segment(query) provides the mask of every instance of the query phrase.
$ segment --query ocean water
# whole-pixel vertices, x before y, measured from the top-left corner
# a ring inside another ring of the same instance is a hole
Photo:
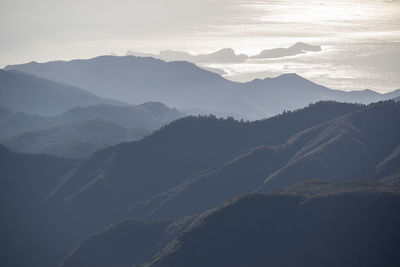
[[[68,1],[57,3],[51,0],[23,1],[22,7],[10,0],[0,12],[0,29],[3,34],[0,38],[0,68],[7,65],[34,61],[67,60],[79,58],[88,58],[111,53],[124,56],[127,50],[156,53],[166,49],[185,51],[195,54],[212,52],[224,48],[232,48],[238,53],[254,55],[265,49],[291,46],[298,41],[321,46],[324,51],[277,59],[252,60],[239,64],[212,64],[206,66],[224,69],[226,78],[237,81],[246,81],[256,78],[274,77],[283,73],[295,72],[313,81],[334,89],[351,90],[371,89],[381,92],[387,92],[400,88],[400,0],[193,0],[172,0],[136,1],[116,0],[111,4],[107,1],[96,1],[96,13],[88,17],[93,11],[93,5],[88,2],[80,3],[80,9],[73,8]]]
[[[315,82],[326,86],[330,88],[344,90],[360,90],[369,89],[381,92],[388,92],[400,88],[400,42],[389,42],[385,43],[377,43],[338,44],[335,46],[322,46],[323,51],[317,52],[309,52],[300,55],[273,59],[252,59],[243,63],[235,64],[205,64],[205,66],[222,69],[227,73],[224,77],[234,81],[245,82],[257,78],[275,77],[284,73],[296,73]]]

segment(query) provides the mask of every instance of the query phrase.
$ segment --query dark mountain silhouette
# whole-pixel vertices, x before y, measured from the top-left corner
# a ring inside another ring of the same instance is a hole
[[[195,108],[218,113],[233,114],[240,114],[243,118],[255,119],[278,114],[286,110],[293,110],[321,100],[333,100],[343,102],[369,103],[393,98],[400,95],[400,90],[387,94],[380,94],[371,90],[346,92],[327,88],[316,84],[294,74],[282,75],[276,78],[259,79],[246,83],[237,83],[229,81],[216,74],[202,69],[193,64],[185,62],[166,62],[152,58],[129,56],[122,57],[108,56],[102,56],[88,60],[58,61],[43,63],[32,62],[27,64],[7,66],[6,70],[16,70],[29,73],[55,81],[74,85],[104,97],[117,97],[121,100],[133,103],[152,101],[159,101],[171,106],[181,109],[190,109]]]
[[[186,261],[187,250],[178,250],[187,245],[179,239],[187,234],[186,226],[178,227],[188,221],[177,221],[144,223],[132,222],[113,226],[111,232],[105,231],[92,235],[107,226],[128,216],[143,218],[170,218],[201,213],[239,194],[258,190],[267,192],[310,178],[323,178],[334,181],[359,179],[382,180],[388,183],[395,182],[399,171],[398,162],[400,104],[393,101],[388,101],[367,106],[332,102],[320,102],[299,110],[259,121],[248,122],[212,117],[187,117],[175,121],[139,141],[122,143],[96,152],[87,159],[72,167],[59,178],[58,174],[53,176],[57,181],[56,185],[52,184],[36,212],[39,216],[21,212],[20,218],[35,218],[33,227],[22,224],[20,231],[30,233],[14,239],[16,243],[23,242],[25,237],[35,241],[26,243],[26,253],[19,253],[16,246],[11,246],[5,262],[13,262],[15,266],[27,266],[26,261],[35,266],[53,266],[75,247],[72,254],[63,261],[68,266],[91,264],[101,266],[98,262],[111,263],[122,266],[144,263],[162,249],[151,262],[155,264],[180,264]],[[277,233],[281,233],[285,228],[273,228],[282,224],[267,225],[263,220],[263,225]],[[148,253],[144,256],[138,249],[131,253],[129,247],[137,247],[141,243]],[[371,222],[372,231],[380,224],[389,232],[394,230],[379,220],[375,226]],[[152,237],[147,241],[143,235],[135,239],[136,234],[142,230]],[[320,233],[325,233],[333,226],[324,222]],[[293,252],[296,244],[306,247],[298,237],[294,236]],[[385,199],[386,193],[381,197],[380,190],[370,201]],[[295,207],[303,205],[302,197],[289,195],[289,198],[300,198]],[[239,231],[237,236],[250,236],[249,243],[253,234]],[[242,218],[252,218],[251,213],[236,215]],[[296,220],[303,223],[298,217],[289,217],[285,222]],[[318,247],[320,241],[312,239],[312,245]],[[359,245],[353,239],[349,236],[349,244]],[[254,264],[258,263],[259,254],[254,254]],[[324,256],[318,253],[318,259],[331,259]],[[125,239],[121,239],[124,231],[129,231]],[[2,203],[11,209],[10,201]],[[271,245],[260,241],[261,247]],[[379,254],[370,255],[387,255],[390,259],[393,254]],[[372,240],[362,239],[366,245]],[[28,250],[29,246],[36,246],[34,250]],[[2,189],[7,192],[7,182]],[[331,238],[337,233],[330,231]],[[378,208],[370,211],[374,215]],[[384,220],[381,213],[377,218]],[[356,233],[365,235],[364,230]],[[202,260],[199,265],[207,266]],[[200,245],[203,241],[193,241]],[[321,219],[327,216],[322,212]],[[355,229],[350,228],[346,235]],[[198,247],[199,254],[204,252]],[[23,185],[25,191],[30,188]],[[254,229],[260,229],[256,223]],[[92,258],[96,254],[102,257]],[[252,208],[246,207],[249,213]],[[117,248],[106,253],[111,248]]]
[[[52,246],[57,243],[58,236],[52,236],[55,232],[51,226],[51,222],[46,220],[47,216],[43,208],[42,204],[49,191],[53,188],[61,181],[61,177],[77,164],[77,161],[73,160],[57,158],[52,156],[23,154],[11,152],[0,144],[0,210],[2,218],[0,225],[0,266],[34,266],[32,263],[52,258]]]
[[[71,108],[78,106],[85,106],[102,103],[116,105],[123,105],[123,103],[118,101],[102,98],[79,88],[47,80],[30,75],[17,72],[0,70],[0,106],[15,111],[21,111],[27,113],[45,116],[57,115]]]
[[[400,183],[400,168],[397,166],[400,166],[400,146],[397,146],[390,155],[389,155],[377,165],[376,170],[378,178],[379,177],[383,177],[382,180],[392,183]]]
[[[111,226],[100,233],[98,233],[80,243],[78,247],[65,260],[61,265],[65,267],[69,266],[73,267],[104,266],[127,267],[143,263],[153,255],[153,250],[157,249],[157,245],[164,237],[164,233],[172,221],[151,222],[129,221],[125,221]],[[105,252],[99,255],[98,251]]]
[[[395,151],[400,142],[400,104],[391,101],[374,104],[362,110],[354,112],[332,121],[310,129],[292,137],[287,143],[289,150],[302,144],[285,166],[269,176],[258,190],[269,191],[289,185],[308,178],[325,178],[333,181],[338,180],[369,178],[384,178],[376,176],[378,165]],[[304,142],[307,136],[316,136],[311,140]]]
[[[400,195],[399,187],[387,187],[380,185],[373,185],[369,187],[355,187],[348,189],[342,186],[336,191],[332,185],[326,194],[318,194],[316,189],[312,195],[297,193],[292,188],[291,193],[283,193],[271,195],[247,195],[206,213],[201,216],[173,242],[155,257],[147,266],[313,266],[396,266],[400,263],[399,248],[396,242],[400,236],[400,216],[397,211],[400,207]],[[307,189],[311,190],[312,185],[308,184]]]
[[[111,267],[150,266],[316,266],[323,264],[329,266],[376,266],[377,262],[389,266],[396,266],[399,262],[397,240],[400,236],[399,226],[400,218],[397,211],[400,205],[400,187],[365,181],[346,183],[329,183],[318,179],[294,185],[272,195],[257,194],[247,195],[230,201],[201,215],[181,218],[174,220],[146,222],[128,220],[117,223],[98,233],[82,241],[64,260],[62,267],[97,266]]]
[[[252,122],[239,122],[232,119],[218,119],[214,117],[193,117],[183,118],[172,123],[140,141],[120,144],[94,153],[89,159],[84,161],[67,173],[58,185],[49,190],[43,206],[42,216],[36,217],[38,221],[34,227],[23,225],[41,237],[36,235],[37,249],[42,252],[34,255],[27,253],[23,261],[35,266],[53,266],[81,239],[126,216],[130,208],[137,202],[146,200],[196,175],[238,156],[253,147],[263,144],[273,145],[282,143],[293,134],[330,119],[361,108],[359,105],[326,102],[316,104],[296,112],[289,112],[267,120]],[[10,261],[21,262],[16,257],[18,249],[10,257]],[[42,255],[51,250],[51,255]],[[17,242],[25,239],[15,238]],[[19,267],[27,264],[15,264]],[[41,229],[46,226],[47,231]]]
[[[398,181],[400,170],[399,160],[400,128],[400,105],[393,102],[375,104],[313,127],[293,136],[285,143],[276,147],[264,146],[253,149],[213,170],[204,173],[146,201],[135,205],[131,212],[131,216],[150,219],[173,218],[203,212],[239,194],[252,192],[256,190],[270,192],[309,178],[322,178],[332,181],[342,181],[365,178],[374,180],[383,179],[393,182]]]
[[[257,58],[261,59],[266,58],[277,58],[281,57],[292,56],[305,53],[308,52],[317,52],[322,50],[320,46],[315,46],[300,42],[299,42],[287,48],[278,48],[266,50],[261,51],[258,55],[250,57],[253,58]]]
[[[85,157],[99,149],[125,141],[139,140],[153,131],[158,129],[163,125],[183,116],[183,114],[160,103],[151,102],[135,106],[112,106],[103,104],[85,107],[80,107],[74,108],[58,116],[50,117],[42,117],[35,115],[29,115],[22,113],[13,113],[5,109],[0,109],[0,125],[2,141],[0,141],[11,149],[18,152],[43,153],[69,157]]]
[[[276,145],[282,143],[293,134],[323,122],[361,108],[359,105],[344,104],[331,102],[322,102],[296,112],[291,112],[266,120],[254,122],[239,122],[232,119],[218,119],[214,117],[188,117],[176,121],[138,142],[123,143],[96,153],[83,163],[51,194],[48,201],[61,204],[65,213],[66,221],[70,218],[79,218],[79,225],[84,232],[96,225],[100,228],[126,215],[135,202],[146,200],[183,182],[188,179],[228,161],[244,153],[250,148],[262,145]]]

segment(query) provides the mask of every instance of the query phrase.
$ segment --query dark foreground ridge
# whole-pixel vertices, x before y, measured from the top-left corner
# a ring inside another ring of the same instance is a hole
[[[301,183],[274,194],[252,194],[243,196],[228,202],[195,218],[191,217],[172,221],[148,222],[124,221],[82,242],[64,261],[63,267],[108,266],[126,267],[131,266],[169,266],[173,267],[196,266],[316,266],[397,266],[400,262],[400,248],[396,242],[400,237],[400,216],[397,211],[400,207],[400,187],[381,183],[362,181],[346,183],[330,183],[320,180]],[[146,248],[144,254],[136,254]]]
[[[192,266],[190,259],[194,259],[202,266],[229,266],[233,262],[245,266],[256,266],[264,261],[273,265],[278,262],[278,255],[282,256],[281,263],[296,266],[292,259],[310,266],[318,266],[312,259],[324,266],[338,262],[335,266],[357,265],[346,251],[351,251],[352,255],[366,255],[367,260],[360,262],[361,267],[382,260],[384,266],[396,260],[393,255],[398,252],[390,237],[397,237],[397,216],[393,211],[398,207],[396,185],[400,180],[400,102],[386,101],[365,106],[332,102],[320,102],[299,110],[260,121],[248,122],[212,117],[187,117],[175,121],[139,141],[121,143],[96,152],[89,158],[79,162],[53,157],[14,153],[2,148],[2,192],[2,212],[12,218],[0,229],[2,237],[0,245],[8,253],[0,255],[1,266],[30,266],[53,267],[62,262],[71,266],[131,266],[135,264],[150,264],[165,266]],[[312,178],[321,178],[334,184],[363,179],[371,182],[358,191],[346,185],[347,190],[339,190],[324,184],[303,186],[302,192],[298,187],[294,194],[289,191],[278,193],[281,189]],[[239,195],[256,192],[270,194],[259,197],[251,195],[233,203],[253,203],[232,213],[224,213],[239,204],[213,208]],[[314,229],[329,241],[325,245],[309,229]],[[215,224],[205,218],[219,218],[219,224]],[[118,230],[120,220],[126,221],[123,230]],[[213,248],[222,254],[207,250],[207,246]],[[306,253],[317,253],[314,259]],[[262,254],[274,254],[266,259]],[[138,249],[142,244],[145,255]],[[197,234],[185,236],[189,231]],[[340,256],[333,262],[335,253]],[[317,203],[310,208],[307,203]],[[274,205],[281,206],[279,210],[274,209]],[[229,242],[224,242],[224,232]],[[210,262],[205,262],[208,252]],[[186,228],[193,223],[197,227]],[[253,229],[259,231],[259,239]],[[359,244],[353,233],[359,236]],[[44,158],[39,163],[35,158]]]

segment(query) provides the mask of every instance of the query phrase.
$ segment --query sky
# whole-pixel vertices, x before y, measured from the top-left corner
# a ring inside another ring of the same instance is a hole
[[[127,50],[156,53],[166,49],[182,50],[196,54],[212,52],[219,49],[229,47],[234,49],[237,53],[256,54],[262,50],[278,47],[287,47],[299,41],[322,46],[324,51],[280,59],[260,61],[241,64],[229,64],[212,66],[222,68],[228,73],[227,78],[238,81],[246,81],[255,78],[273,77],[286,72],[295,72],[318,83],[328,86],[334,89],[353,90],[371,89],[382,92],[387,92],[400,87],[400,0],[299,0],[295,1],[283,0],[125,0],[106,1],[102,0],[79,1],[75,0],[0,0],[0,68],[12,64],[34,61],[67,60],[77,58],[87,58],[113,53],[124,56]]]

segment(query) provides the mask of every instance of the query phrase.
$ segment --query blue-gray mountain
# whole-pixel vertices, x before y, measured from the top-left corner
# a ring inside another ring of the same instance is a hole
[[[384,180],[398,183],[400,179],[399,149],[400,141],[400,104],[388,103],[375,104],[322,124],[312,127],[293,136],[284,143],[277,146],[262,146],[255,148],[217,168],[199,175],[169,190],[135,206],[131,211],[131,215],[138,218],[154,219],[171,218],[183,216],[205,211],[239,194],[256,191],[261,192],[270,192],[310,178],[323,178],[334,182],[358,179]]]
[[[69,109],[79,106],[85,106],[99,104],[103,104],[116,105],[120,106],[125,104],[119,101],[99,97],[89,92],[73,86],[62,84],[19,72],[0,70],[0,106],[16,112],[23,112],[31,114],[35,114],[45,116],[50,116],[57,115]]]
[[[15,70],[32,74],[48,79],[82,88],[100,96],[114,98],[132,103],[139,103],[149,101],[158,101],[180,109],[199,109],[214,113],[230,114],[250,119],[262,118],[280,113],[286,110],[292,110],[304,107],[311,103],[321,100],[332,100],[344,102],[369,103],[389,99],[400,96],[400,90],[385,94],[380,94],[370,90],[347,92],[327,88],[314,83],[294,74],[288,74],[273,78],[259,79],[245,83],[238,83],[229,81],[216,74],[202,69],[191,63],[185,62],[166,62],[152,58],[129,56],[120,57],[110,56],[103,56],[86,60],[58,61],[43,63],[30,62],[26,64],[6,66],[6,70]]]
[[[367,182],[331,183],[318,180],[297,184],[275,194],[251,194],[234,199],[202,214],[170,220],[148,222],[129,220],[114,224],[108,228],[82,241],[62,263],[61,267],[88,267],[169,266],[179,267],[190,266],[248,266],[252,267],[265,266],[305,266],[318,267],[322,263],[326,266],[397,266],[400,261],[398,244],[400,216],[397,211],[400,206],[400,186],[375,182]]]
[[[234,267],[245,266],[255,267],[268,266],[308,266],[312,267],[323,266],[396,266],[400,263],[399,248],[397,241],[400,236],[400,216],[397,211],[400,207],[400,186],[386,186],[378,183],[350,185],[310,184],[302,185],[306,190],[291,188],[289,193],[285,192],[269,195],[257,194],[245,196],[199,216],[192,225],[147,263],[143,266],[161,267],[206,266],[230,266]]]
[[[41,187],[40,174],[36,184],[44,194],[38,199],[30,201],[29,205],[37,206],[37,217],[22,205],[14,206],[12,201],[3,202],[3,206],[20,214],[20,218],[31,218],[35,220],[22,220],[6,229],[13,238],[2,240],[1,246],[13,248],[0,258],[2,265],[25,266],[28,261],[32,266],[54,266],[75,247],[72,254],[62,262],[67,266],[127,266],[146,264],[157,266],[190,266],[192,260],[203,266],[243,266],[244,260],[249,263],[245,266],[275,265],[280,254],[285,260],[290,260],[286,252],[311,247],[315,257],[306,257],[305,265],[316,266],[316,262],[332,262],[333,255],[338,255],[337,266],[354,266],[354,259],[359,259],[361,254],[369,256],[359,264],[369,266],[383,257],[383,264],[389,266],[398,264],[398,246],[394,245],[398,235],[398,197],[395,189],[386,189],[382,182],[393,184],[399,182],[400,102],[388,101],[365,106],[332,102],[320,102],[294,112],[286,112],[276,117],[254,122],[243,122],[212,117],[187,117],[175,121],[139,141],[123,143],[99,151],[79,163],[54,175],[51,186]],[[302,196],[267,196],[247,205],[231,206],[213,211],[207,211],[237,195],[257,191],[273,191],[306,179],[315,177],[344,182],[362,178],[377,183],[366,190],[350,190],[350,197],[334,194],[327,197],[319,196],[308,202]],[[10,184],[23,192],[29,189],[31,180],[21,179],[17,168],[8,170],[2,190],[7,191]],[[121,226],[117,225],[76,246],[79,241],[126,217],[168,219],[164,222],[140,223],[129,221]],[[215,249],[221,247],[221,257],[207,249],[206,240],[215,235]],[[24,252],[20,253],[9,242],[26,243]],[[14,161],[13,153],[4,150],[3,156],[10,162]],[[35,250],[29,250],[30,243],[24,239],[35,237]],[[306,251],[300,250],[292,259],[299,262]],[[325,236],[330,242],[323,244],[316,236]],[[275,240],[282,240],[282,245],[273,246]],[[196,214],[207,212],[195,222]],[[296,229],[288,222],[299,222]],[[282,249],[287,242],[291,244],[288,250]],[[265,252],[277,257],[264,258]],[[305,238],[312,236],[310,230],[315,230],[315,238]],[[366,236],[360,240],[353,236]],[[25,231],[31,234],[16,235]],[[20,166],[17,159],[13,166]],[[221,225],[228,226],[221,231]],[[277,234],[268,238],[271,232]]]
[[[51,117],[43,117],[36,115],[31,115],[20,112],[14,113],[4,108],[0,108],[0,142],[16,152],[42,153],[56,155],[66,157],[85,157],[95,151],[120,142],[138,140],[158,129],[165,124],[166,124],[185,115],[160,103],[154,102],[150,102],[134,106],[114,106],[102,104],[84,107],[77,107],[67,111],[60,115]]]
[[[230,48],[224,48],[209,54],[203,54],[193,55],[187,52],[168,50],[161,51],[159,54],[147,53],[136,52],[128,50],[126,54],[127,55],[142,57],[151,57],[159,59],[166,61],[186,61],[198,64],[207,63],[237,63],[244,62],[250,58],[276,58],[296,55],[308,52],[317,52],[323,49],[319,46],[315,46],[300,42],[299,42],[287,48],[278,48],[263,50],[257,55],[249,57],[248,55],[242,54],[236,54],[234,50]]]

